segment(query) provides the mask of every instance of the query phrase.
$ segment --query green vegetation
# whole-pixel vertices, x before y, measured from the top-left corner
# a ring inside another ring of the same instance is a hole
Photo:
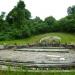
[[[11,71],[0,71],[0,75],[75,75],[75,72],[62,72],[64,71],[56,72],[41,72],[43,71],[39,72],[29,72],[25,71],[27,72],[23,72],[13,71],[15,72]]]
[[[8,66],[8,69],[2,70],[0,70],[0,75],[64,75],[62,74],[67,75],[75,75],[75,70],[60,70],[62,69],[56,70],[57,69],[51,70],[38,70],[40,69],[36,70],[29,70],[25,69],[25,67],[20,66],[22,67],[12,69],[12,67]]]
[[[47,34],[42,34],[34,36],[29,37],[29,38],[17,40],[13,40],[5,41],[0,41],[0,44],[2,44],[6,43],[10,45],[10,44],[14,44],[15,43],[19,45],[26,44],[36,43],[40,41],[39,40],[43,37],[48,36],[57,36],[61,37],[61,43],[66,43],[70,44],[71,43],[75,43],[75,34],[63,33],[45,33]]]
[[[26,10],[26,6],[24,2],[25,1],[20,0],[19,1],[15,7],[6,15],[6,18],[5,16],[5,12],[2,12],[0,16],[0,40],[8,40],[12,39],[13,40],[20,39],[24,39],[31,36],[41,34],[53,32],[62,32],[67,33],[65,32],[70,33],[74,33],[75,31],[75,6],[69,7],[67,10],[68,16],[64,16],[66,17],[59,19],[61,20],[56,20],[53,16],[49,16],[45,18],[45,20],[40,19],[40,17],[36,17],[33,19],[31,19],[31,13],[27,8]]]
[[[42,37],[49,36],[57,36],[61,37],[61,43],[75,43],[75,6],[69,7],[67,10],[68,16],[64,16],[66,17],[59,19],[61,20],[56,20],[53,16],[49,16],[44,19],[46,20],[39,19],[41,18],[37,16],[33,19],[31,19],[31,13],[27,8],[26,10],[26,6],[24,2],[25,1],[20,0],[19,1],[15,7],[6,15],[6,18],[5,16],[5,12],[2,12],[0,16],[0,44],[5,44],[5,43],[9,45],[13,44],[17,43],[15,44],[21,45],[26,44],[30,44],[39,42],[39,41]],[[54,71],[56,72],[41,72],[43,71],[39,72],[29,72],[25,71],[27,72],[23,71],[25,72],[21,71],[4,71],[0,70],[0,75],[75,75],[75,72],[61,72],[63,71],[58,72]]]

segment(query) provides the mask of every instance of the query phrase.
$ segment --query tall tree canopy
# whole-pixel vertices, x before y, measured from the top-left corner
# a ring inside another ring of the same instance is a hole
[[[18,5],[14,7],[9,13],[6,18],[6,19],[10,24],[14,24],[15,23],[19,28],[20,26],[21,25],[22,25],[25,20],[29,20],[31,16],[31,12],[30,14],[29,10],[25,9],[25,5],[23,0],[22,2],[21,0],[16,4]]]
[[[13,36],[17,36],[16,35],[19,37],[24,38],[30,35],[30,31],[28,25],[27,21],[28,23],[29,21],[27,20],[30,20],[31,16],[31,14],[29,10],[25,8],[26,4],[25,6],[24,1],[20,0],[19,1],[15,7],[10,11],[6,17],[6,21],[9,23],[10,27],[10,31],[12,32]],[[14,35],[14,33],[15,33],[15,34]]]

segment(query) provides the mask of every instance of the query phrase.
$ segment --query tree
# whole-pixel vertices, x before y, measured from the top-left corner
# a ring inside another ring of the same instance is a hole
[[[24,9],[25,7],[24,1],[20,0],[19,1],[17,5],[18,8]]]
[[[53,26],[56,21],[56,19],[52,16],[48,16],[50,17],[46,17],[44,22],[49,26],[49,30],[52,31],[53,31]]]
[[[0,32],[2,32],[3,30],[3,32],[8,30],[8,29],[7,26],[8,28],[8,23],[7,23],[5,19],[4,21],[5,13],[6,12],[1,12],[0,19]]]
[[[40,17],[34,17],[36,18],[32,19],[30,25],[31,33],[35,35],[36,34],[44,33],[48,32],[48,28],[49,28],[47,24],[42,20],[41,21]]]
[[[53,24],[55,22],[55,18],[51,16],[45,18],[45,22],[49,25]]]
[[[59,31],[64,32],[74,33],[75,31],[75,20],[73,18],[69,19],[66,17],[59,20]]]
[[[67,11],[68,15],[74,15],[75,13],[75,5],[71,6],[73,7],[68,7]]]
[[[19,1],[15,7],[9,12],[6,18],[6,21],[9,23],[10,27],[10,32],[12,32],[12,36],[13,35],[17,37],[18,39],[18,37],[23,38],[31,35],[30,34],[30,33],[28,25],[28,21],[30,20],[31,14],[29,10],[27,9],[25,9],[26,4],[25,6],[24,1],[20,0]],[[17,29],[17,33],[16,31]],[[12,30],[11,31],[11,29],[12,29]],[[14,31],[14,29],[15,29],[15,30]],[[14,32],[16,33],[13,33]],[[18,36],[16,36],[16,35],[17,35]]]
[[[14,7],[9,13],[6,18],[6,20],[10,23],[8,24],[12,24],[16,25],[16,27],[20,28],[23,23],[24,20],[25,22],[25,19],[29,20],[31,16],[31,14],[26,8],[25,10],[25,6],[24,1],[21,1],[21,0],[16,4],[18,5]]]

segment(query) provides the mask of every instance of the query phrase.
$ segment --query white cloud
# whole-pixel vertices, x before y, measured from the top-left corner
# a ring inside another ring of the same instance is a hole
[[[32,15],[32,17],[38,16],[42,18],[43,19],[48,16],[53,16],[57,19],[59,19],[67,15],[67,8],[70,6],[75,5],[75,0],[22,0],[25,1],[26,7],[28,9],[29,9]],[[16,5],[19,0],[1,0],[0,3],[0,12],[3,11],[7,12],[7,13]]]

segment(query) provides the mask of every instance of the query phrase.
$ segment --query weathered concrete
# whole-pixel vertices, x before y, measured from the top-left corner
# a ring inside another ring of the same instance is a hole
[[[74,65],[75,67],[75,51],[69,50],[69,52],[68,53],[64,52],[66,53],[60,52],[51,52],[47,51],[49,52],[43,52],[45,51],[41,52],[34,51],[36,52],[29,51],[31,52],[27,51],[21,51],[7,50],[0,50],[0,61],[1,59],[0,64],[2,63],[7,64],[12,64],[17,65],[18,64],[22,64],[26,66],[32,66],[45,67],[56,66],[60,65],[58,66],[69,65]]]

